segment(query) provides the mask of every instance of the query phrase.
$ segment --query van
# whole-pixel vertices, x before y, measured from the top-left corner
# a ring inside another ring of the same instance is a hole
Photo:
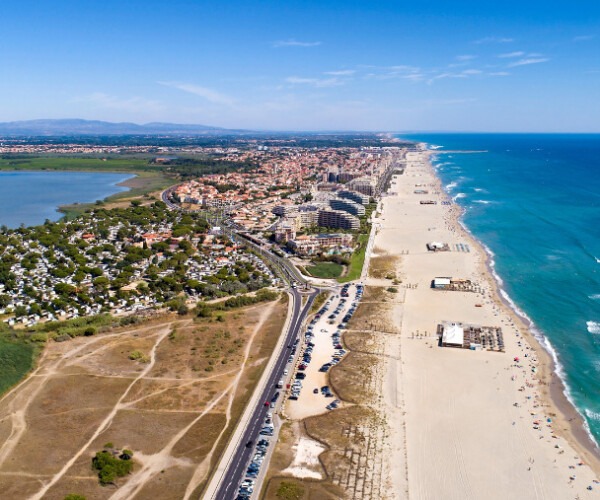
[[[284,380],[282,379],[277,382],[276,387],[279,389],[283,388],[284,382]]]

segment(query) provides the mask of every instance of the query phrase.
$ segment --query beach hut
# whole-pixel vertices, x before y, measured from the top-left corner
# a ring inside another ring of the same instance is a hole
[[[444,347],[455,347],[462,348],[464,343],[464,330],[459,324],[453,323],[444,328],[441,345]]]
[[[432,280],[432,288],[437,289],[445,289],[449,287],[451,283],[451,278],[447,277],[437,277]]]

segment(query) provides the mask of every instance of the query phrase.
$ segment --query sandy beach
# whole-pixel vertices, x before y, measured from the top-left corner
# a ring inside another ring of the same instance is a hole
[[[584,431],[581,420],[562,394],[560,382],[553,372],[552,360],[533,338],[526,325],[500,297],[483,249],[459,224],[460,210],[443,191],[429,161],[429,151],[408,153],[405,174],[395,177],[388,195],[383,198],[372,255],[398,255],[396,274],[403,282],[398,286],[400,299],[393,309],[393,323],[400,329],[400,335],[387,335],[385,349],[387,356],[383,404],[391,434],[385,448],[390,497],[418,499],[543,499],[595,498],[600,492],[600,464],[595,447]],[[502,328],[505,352],[438,347],[437,327],[443,321]],[[430,282],[436,277],[450,277],[471,280],[471,291],[433,290]],[[425,246],[431,242],[447,243],[450,251],[431,252]],[[382,286],[381,279],[365,278],[366,285]],[[423,199],[436,204],[420,204]]]

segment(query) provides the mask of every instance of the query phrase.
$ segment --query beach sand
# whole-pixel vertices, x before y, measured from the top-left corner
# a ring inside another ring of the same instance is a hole
[[[388,195],[383,198],[381,216],[374,222],[379,226],[372,251],[400,256],[397,271],[402,280],[399,296],[405,298],[393,308],[393,319],[401,334],[386,336],[387,362],[383,403],[391,433],[386,453],[390,497],[418,499],[560,499],[593,498],[600,494],[600,467],[593,445],[582,428],[582,423],[564,397],[550,357],[533,339],[526,324],[499,298],[484,250],[459,224],[460,210],[443,192],[428,159],[428,151],[408,153],[406,173],[395,177]],[[435,328],[444,320],[502,328],[506,352],[478,351],[439,347]],[[436,275],[468,279],[475,283],[477,292],[433,290],[429,285]],[[434,241],[448,243],[452,251],[427,252],[426,244]],[[378,286],[382,280],[367,278],[364,283]],[[436,205],[420,205],[423,199],[438,201]],[[428,190],[429,194],[414,194],[415,189]]]

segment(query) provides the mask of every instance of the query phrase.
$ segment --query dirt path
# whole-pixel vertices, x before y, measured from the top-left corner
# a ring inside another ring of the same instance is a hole
[[[111,411],[101,423],[93,434],[89,439],[72,457],[62,468],[59,472],[54,475],[50,481],[46,483],[37,493],[30,497],[31,500],[41,500],[46,494],[50,488],[56,484],[76,461],[88,448],[101,433],[109,427],[118,411],[123,407],[122,403],[136,383],[152,370],[156,361],[156,351],[158,347],[171,331],[173,322],[167,324],[156,333],[154,334],[157,338],[150,352],[150,361],[142,371],[127,387]],[[70,352],[64,357],[59,360],[54,366],[66,359],[72,358],[76,352],[85,347],[89,348],[89,344],[83,344],[81,348]]]
[[[211,457],[223,434],[229,425],[231,418],[231,408],[243,373],[246,367],[250,352],[256,336],[274,309],[276,303],[272,304],[262,312],[245,348],[243,361],[236,377],[200,414],[174,436],[159,452],[151,455],[136,454],[136,459],[142,463],[142,468],[137,472],[109,498],[113,500],[125,500],[133,498],[144,488],[149,481],[163,470],[173,466],[191,466],[190,462],[172,457],[172,450],[183,437],[205,416],[212,411],[224,397],[228,397],[226,416],[226,423],[205,460],[197,467],[187,488],[184,498],[188,498],[204,478],[209,469],[204,464],[210,463]]]

